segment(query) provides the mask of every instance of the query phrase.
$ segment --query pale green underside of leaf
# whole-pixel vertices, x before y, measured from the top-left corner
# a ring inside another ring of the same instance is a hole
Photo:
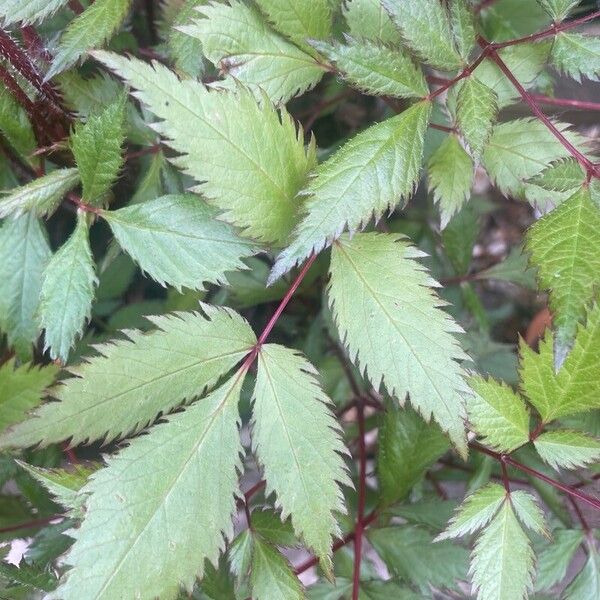
[[[43,271],[51,255],[43,224],[32,214],[25,214],[15,219],[5,221],[0,229],[0,282],[2,282],[2,293],[0,293],[0,327],[7,335],[9,344],[14,347],[21,358],[28,359],[32,354],[32,343],[38,338],[39,326],[35,318],[39,302]]]
[[[503,194],[521,198],[524,193],[524,185],[523,181],[529,179],[542,172],[552,162],[571,155],[566,149],[543,123],[536,119],[518,119],[496,125],[493,129],[489,142],[483,153],[483,164],[491,178]],[[555,123],[558,129],[573,143],[577,145],[581,143],[581,136],[566,131],[568,125],[561,123]]]
[[[51,66],[46,76],[49,79],[72,65],[90,49],[97,48],[104,44],[121,25],[129,11],[131,0],[96,0],[86,10],[75,18],[67,27],[61,37]]]
[[[226,280],[224,273],[247,268],[241,260],[254,254],[258,250],[251,242],[238,237],[231,226],[216,219],[216,211],[205,204],[202,199],[191,194],[165,196],[114,211],[103,211],[103,215],[120,245],[151,277],[163,285],[169,284],[179,289],[183,286],[192,289],[203,290],[203,282],[224,284]]]
[[[600,361],[600,305],[595,305],[588,313],[586,326],[579,325],[573,347],[555,376],[554,369],[554,354],[552,337],[548,334],[545,340],[540,343],[539,354],[530,349],[526,344],[521,343],[521,365],[520,369],[521,387],[524,393],[539,412],[545,423],[558,418],[600,408],[600,379],[597,374]]]
[[[252,596],[253,600],[271,600],[278,598],[289,600],[301,600],[305,598],[300,581],[293,572],[286,558],[274,547],[257,537],[253,540],[251,575]]]
[[[534,446],[542,458],[555,469],[575,469],[595,462],[600,459],[600,442],[592,437],[576,431],[561,430],[545,432],[534,441]]]
[[[410,56],[401,50],[366,40],[355,40],[346,36],[346,44],[318,42],[312,44],[321,54],[334,63],[347,82],[369,94],[405,98],[415,97],[420,98],[428,95],[428,88],[423,74],[420,68],[416,66]]]
[[[506,491],[500,484],[490,483],[466,498],[463,502],[457,509],[455,514],[450,521],[447,528],[434,540],[436,541],[462,537],[474,533],[487,525],[497,512],[506,497]]]
[[[460,67],[463,62],[452,42],[449,17],[445,9],[438,0],[421,0],[417,2],[398,2],[394,0],[382,0],[382,4],[391,16],[394,23],[400,30],[406,44],[416,52],[424,61],[437,68],[446,71],[451,71]]]
[[[7,195],[0,195],[0,219],[9,216],[19,216],[26,212],[31,212],[39,217],[46,216],[54,212],[65,194],[76,186],[79,181],[79,172],[74,168],[56,169],[48,174],[36,179],[25,185],[10,191]]]
[[[222,218],[243,228],[246,234],[263,241],[281,243],[285,241],[296,221],[299,202],[296,196],[305,183],[307,174],[317,162],[313,143],[305,150],[301,134],[285,110],[277,111],[266,101],[261,107],[248,92],[240,87],[233,91],[208,91],[201,83],[190,80],[180,81],[172,71],[157,63],[151,66],[141,61],[99,51],[95,56],[139,91],[135,95],[165,122],[154,125],[171,147],[183,155],[174,161],[184,172],[203,184],[197,187],[214,205],[224,211]]]
[[[46,403],[27,420],[0,437],[0,446],[13,446],[26,447],[40,442],[44,445],[70,438],[73,445],[89,440],[105,439],[110,440],[139,430],[155,419],[159,412],[166,412],[185,401],[199,396],[205,388],[212,386],[247,353],[255,342],[255,337],[247,322],[231,310],[200,304],[206,317],[198,313],[181,313],[152,317],[151,320],[158,329],[146,334],[139,331],[126,331],[129,340],[120,340],[96,347],[101,354],[70,370],[78,377],[67,379],[52,391],[59,402]]]
[[[21,22],[28,24],[32,24],[40,22],[53,14],[63,6],[67,4],[68,0],[0,0],[0,21],[6,26]]]
[[[585,174],[581,167],[575,158],[570,157],[556,162],[551,165],[534,178],[529,181],[547,190],[562,192],[573,192],[582,187],[585,181]]]
[[[175,69],[179,72],[182,72],[194,78],[200,78],[204,73],[206,62],[202,53],[202,46],[200,41],[178,30],[178,27],[190,24],[192,20],[197,14],[194,8],[203,4],[206,4],[206,0],[185,0],[180,4],[178,3],[174,5],[178,10],[177,14],[166,20],[165,26],[169,28],[166,34],[166,44],[169,54],[173,61]]]
[[[573,33],[561,32],[555,36],[551,54],[551,62],[560,72],[580,82],[583,77],[597,81],[600,76],[600,37],[584,35]]]
[[[478,538],[472,554],[471,565],[472,580],[477,592],[477,600],[524,600],[527,596],[527,591],[531,588],[534,571],[534,555],[528,538],[522,529],[511,507],[511,502],[506,499],[499,512]]]
[[[381,492],[381,499],[384,504],[390,505],[406,498],[412,489],[422,478],[426,470],[434,464],[448,449],[448,441],[436,423],[426,423],[415,411],[408,407],[402,409],[393,405],[387,407],[379,427],[378,442],[377,473]]]
[[[560,335],[565,339],[571,339],[575,332],[577,323],[583,321],[586,305],[593,299],[595,287],[600,283],[600,254],[596,251],[600,246],[600,207],[594,205],[590,196],[589,188],[582,187],[557,208],[534,224],[527,233],[527,247],[531,254],[531,263],[538,267],[538,278],[541,288],[550,291],[550,307],[554,315],[554,325],[561,329]]]
[[[560,529],[552,532],[552,542],[545,547],[537,557],[537,574],[535,582],[535,586],[536,590],[545,590],[550,588],[564,578],[568,567],[575,553],[584,539],[584,533],[580,530],[570,530]]]
[[[63,600],[113,600],[117,598],[136,598],[140,600],[169,600],[176,597],[180,585],[191,591],[195,578],[202,576],[206,558],[215,564],[225,540],[233,535],[232,517],[235,507],[242,448],[238,432],[238,402],[243,377],[237,375],[222,386],[181,413],[169,416],[166,423],[155,426],[150,432],[131,441],[129,446],[107,460],[107,466],[96,473],[80,493],[85,495],[85,517],[80,528],[70,533],[77,540],[65,559],[70,567],[54,597]],[[144,577],[132,577],[142,566]]]
[[[477,376],[468,380],[475,393],[467,402],[469,420],[485,444],[500,452],[510,452],[529,441],[529,415],[523,398],[517,394],[507,385],[494,379],[487,379]]]
[[[331,277],[328,292],[340,336],[348,349],[350,357],[368,376],[375,389],[383,385],[403,405],[408,393],[412,406],[428,421],[433,417],[462,454],[466,454],[465,423],[465,399],[471,393],[463,378],[463,372],[457,361],[467,359],[453,334],[463,331],[440,307],[444,305],[431,288],[438,285],[416,259],[423,254],[395,234],[368,233],[342,237],[332,250]]]
[[[8,427],[25,419],[29,411],[41,403],[44,391],[53,382],[58,370],[54,364],[43,367],[33,367],[28,363],[15,368],[15,359],[13,358],[0,366],[0,431],[4,431]]]
[[[551,47],[550,42],[543,41],[538,43],[520,44],[499,50],[499,55],[516,78],[526,90],[535,86],[537,78],[542,72],[546,66]],[[501,70],[491,59],[487,58],[475,69],[474,73],[478,80],[492,89],[496,94],[499,107],[502,108],[515,102],[520,98],[518,91]]]
[[[486,85],[477,80],[474,75],[466,79],[461,85],[457,96],[456,115],[457,124],[475,160],[479,162],[483,149],[489,138],[498,110],[498,101],[496,93]]]
[[[79,126],[71,136],[70,144],[81,178],[83,194],[83,201],[97,205],[116,179],[123,162],[121,154],[121,148],[125,135],[123,124],[125,105],[125,98],[123,96],[110,104],[98,114],[92,114],[83,125]]]
[[[235,87],[237,80],[252,88],[260,99],[263,90],[273,102],[282,103],[314,86],[324,74],[324,69],[314,58],[271,29],[264,18],[255,7],[233,0],[228,3],[213,2],[206,6],[199,7],[200,17],[188,25],[179,29],[201,41],[204,55],[227,76],[224,80],[213,85]]]
[[[568,15],[571,10],[581,2],[581,0],[537,0],[538,3],[553,19],[557,23],[563,20]]]
[[[78,216],[78,221],[74,232],[60,249],[53,255],[44,272],[38,311],[40,324],[45,331],[45,349],[50,349],[50,357],[66,362],[69,352],[90,316],[93,297],[96,284],[95,266],[92,255],[88,235],[88,225],[84,213]]]
[[[441,228],[444,229],[454,214],[458,212],[469,197],[474,177],[474,168],[473,161],[463,148],[455,135],[448,135],[432,155],[428,165],[428,188],[433,192],[434,200],[439,206],[441,217]]]
[[[302,48],[310,52],[311,48],[306,41],[310,39],[326,39],[331,32],[332,18],[329,0],[258,0],[255,2],[273,25],[275,29],[296,43]]]
[[[258,369],[253,401],[253,442],[259,461],[263,465],[268,494],[276,492],[276,507],[281,509],[283,519],[290,515],[295,530],[313,550],[328,571],[331,567],[330,560],[332,537],[341,534],[334,513],[345,512],[343,497],[339,484],[351,485],[341,455],[345,450],[340,437],[340,430],[327,405],[330,401],[318,385],[315,368],[300,355],[282,346],[267,344],[261,348],[258,358]]]
[[[344,230],[356,231],[365,225],[373,216],[377,219],[401,202],[406,202],[418,183],[424,144],[424,139],[431,108],[431,102],[420,102],[401,114],[379,123],[360,133],[350,140],[328,160],[317,167],[315,175],[304,192],[308,197],[303,207],[305,216],[296,229],[292,243],[278,256],[269,279],[272,283],[314,252],[318,252],[338,238]]]
[[[392,22],[390,16],[384,8],[379,0],[347,0],[342,5],[342,11],[350,33],[353,37],[393,44],[399,44],[402,40],[399,32]]]

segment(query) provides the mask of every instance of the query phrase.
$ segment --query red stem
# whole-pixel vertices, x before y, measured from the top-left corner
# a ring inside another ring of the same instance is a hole
[[[535,101],[513,74],[495,50],[495,46],[488,43],[483,37],[479,36],[479,43],[485,50],[491,48],[490,55],[490,59],[495,62],[500,69],[513,85],[534,114],[553,134],[559,141],[579,163],[585,170],[588,175],[597,177],[600,176],[599,172],[595,165],[572,144],[558,129],[554,124],[541,110]]]
[[[357,420],[359,432],[359,479],[358,496],[357,519],[354,532],[354,556],[353,577],[352,600],[358,600],[360,589],[360,574],[362,555],[362,541],[364,525],[364,512],[366,500],[366,455],[365,432],[364,407],[362,400],[359,398],[356,406],[357,412]]]
[[[586,494],[571,486],[566,485],[545,475],[542,473],[522,464],[508,456],[502,455],[487,448],[475,442],[471,442],[470,447],[482,453],[492,457],[499,461],[503,461],[507,464],[544,482],[593,507],[600,510],[600,499],[595,498]]]
[[[503,484],[507,494],[510,494],[510,489],[509,478],[506,463],[507,455],[501,455],[500,460],[502,479]]]
[[[600,111],[600,103],[562,98],[555,98],[539,94],[529,94],[534,101],[556,106],[595,111]]]
[[[294,572],[298,575],[319,563],[318,557],[311,557],[297,567]],[[334,553],[354,539],[355,533],[354,531],[347,534],[340,540],[333,545],[332,550]],[[361,523],[363,529],[369,526],[376,519],[378,515],[376,511],[372,511]]]
[[[456,128],[446,126],[434,123],[429,123],[428,127],[435,129],[446,132],[451,133],[456,133]]]
[[[79,1],[80,0],[69,0],[68,2],[68,6],[72,12],[73,12],[77,15],[81,14],[85,10],[83,6]]]
[[[55,519],[61,518],[61,515],[55,515],[50,517],[38,519],[33,520],[19,524],[0,528],[0,534],[5,533],[41,526],[51,523]]]
[[[565,22],[558,24],[553,24],[548,28],[542,31],[519,38],[507,41],[491,44],[496,49],[504,48],[515,45],[534,41],[555,35],[560,32],[571,29],[594,19],[600,16],[600,9],[584,17],[571,21]]]

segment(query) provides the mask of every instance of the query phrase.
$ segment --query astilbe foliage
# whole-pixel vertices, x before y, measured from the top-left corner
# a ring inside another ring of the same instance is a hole
[[[581,98],[600,76],[599,10],[580,0],[131,0],[0,0],[0,483],[0,532],[3,541],[27,538],[23,558],[0,560],[0,597],[111,600],[201,598],[220,600],[439,598],[588,600],[600,596],[600,366],[600,167],[592,137],[600,103]]]

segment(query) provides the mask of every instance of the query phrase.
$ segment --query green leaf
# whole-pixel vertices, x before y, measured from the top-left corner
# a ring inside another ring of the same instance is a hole
[[[423,73],[420,68],[416,66],[410,56],[398,49],[393,49],[378,42],[374,42],[366,40],[355,40],[346,36],[346,44],[318,42],[313,42],[312,46],[330,61],[334,63],[337,69],[349,83],[371,95],[379,95],[403,98],[415,97],[420,98],[427,95],[429,91]]]
[[[570,157],[552,164],[538,175],[530,180],[530,182],[547,190],[562,192],[573,192],[582,187],[585,181],[585,174],[578,163],[575,158]]]
[[[193,289],[203,290],[203,282],[225,283],[224,272],[247,268],[241,260],[256,253],[256,247],[251,243],[238,237],[231,226],[216,219],[216,211],[204,203],[202,199],[191,194],[165,196],[114,211],[103,211],[102,215],[108,222],[119,244],[139,264],[141,268],[162,285],[169,284],[179,289],[183,286]]]
[[[46,403],[28,420],[12,429],[0,438],[0,446],[26,447],[39,442],[45,445],[70,438],[73,445],[87,440],[110,439],[138,431],[155,419],[159,412],[166,412],[185,401],[195,398],[207,387],[211,387],[241,359],[253,346],[255,338],[247,322],[231,310],[200,304],[206,317],[198,313],[178,313],[150,318],[157,330],[147,334],[137,331],[127,331],[128,339],[95,347],[101,354],[70,370],[78,377],[67,379],[54,392],[59,402]]]
[[[566,149],[543,123],[536,119],[518,119],[496,125],[483,154],[483,164],[491,178],[503,194],[518,197],[522,196],[524,192],[524,186],[523,181],[531,178],[540,173],[554,161],[571,155]],[[560,123],[555,123],[558,129],[572,142],[576,144],[580,142],[580,136],[566,132],[567,125]]]
[[[39,316],[41,326],[45,331],[45,349],[50,349],[50,357],[66,362],[70,350],[81,333],[86,322],[90,317],[94,291],[97,282],[94,263],[89,241],[88,224],[85,213],[79,213],[75,230],[64,245],[54,254],[45,269],[40,295]]]
[[[339,427],[327,406],[330,401],[319,386],[315,377],[317,373],[310,363],[292,350],[279,345],[267,344],[262,347],[258,356],[258,373],[253,398],[253,443],[267,483],[266,494],[276,493],[276,507],[281,508],[283,520],[290,516],[295,531],[317,555],[326,570],[330,569],[332,537],[341,534],[333,513],[345,511],[342,492],[338,484],[349,485],[350,483],[341,454],[345,452],[339,433]]]
[[[306,41],[310,39],[325,39],[331,34],[332,18],[329,0],[256,0],[257,5],[267,17],[268,21],[273,24],[274,28],[304,49],[310,51],[310,47]]]
[[[406,203],[418,183],[423,151],[425,132],[428,124],[431,102],[420,102],[401,114],[379,123],[360,133],[349,141],[329,159],[317,167],[314,177],[303,194],[309,196],[304,205],[305,216],[296,229],[293,241],[277,258],[269,279],[271,284],[296,265],[333,242],[346,227],[352,232],[364,226],[374,214],[375,220],[402,201]]]
[[[577,323],[583,320],[586,305],[593,299],[595,287],[600,283],[600,256],[595,250],[600,244],[600,207],[595,206],[592,202],[588,188],[582,187],[560,206],[535,223],[527,233],[527,247],[531,254],[531,262],[538,267],[538,278],[541,288],[550,290],[550,308],[554,315],[553,320],[556,327],[560,330],[559,337],[569,340],[574,336]]]
[[[301,600],[305,598],[300,581],[293,572],[287,559],[275,548],[256,537],[253,544],[251,571],[252,600],[272,600],[276,598],[283,598],[291,600]]]
[[[456,135],[451,134],[447,136],[442,143],[431,156],[428,166],[428,182],[429,190],[433,192],[435,202],[439,204],[441,216],[441,227],[444,229],[454,214],[458,212],[469,197],[474,176],[474,166],[472,161],[461,145]]]
[[[467,0],[454,0],[450,5],[450,16],[452,32],[456,47],[460,56],[464,62],[468,61],[470,54],[476,42],[476,33],[472,8]]]
[[[206,4],[206,0],[184,0],[182,4],[178,4],[178,11],[170,23],[167,36],[166,43],[169,54],[177,71],[182,72],[194,78],[200,78],[203,74],[206,66],[202,53],[202,46],[199,40],[195,39],[178,29],[181,25],[187,25],[191,23],[193,17],[197,15],[195,8],[204,4]]]
[[[121,154],[121,148],[125,135],[123,124],[125,104],[125,98],[122,97],[97,114],[91,115],[84,124],[77,128],[71,137],[70,143],[73,154],[78,167],[82,183],[84,201],[94,204],[99,204],[117,177],[123,162]]]
[[[37,565],[31,565],[22,560],[18,567],[0,560],[0,577],[7,579],[12,583],[23,586],[26,590],[48,592],[56,588],[57,582],[56,577],[50,572]],[[10,592],[3,589],[3,595]],[[13,596],[4,596],[7,598],[13,598]]]
[[[512,509],[510,501],[506,499],[499,512],[478,538],[472,554],[471,567],[472,580],[478,595],[478,600],[525,600],[528,590],[532,587],[532,580],[534,572],[534,555],[528,538],[519,524]]]
[[[25,214],[13,220],[6,220],[0,229],[0,280],[2,284],[2,293],[0,293],[0,327],[7,335],[9,344],[15,348],[19,357],[25,360],[32,357],[32,344],[38,338],[39,326],[35,319],[42,282],[43,271],[51,255],[44,226],[33,214]]]
[[[465,578],[467,569],[468,555],[465,549],[453,542],[445,541],[434,544],[430,534],[422,528],[411,526],[397,526],[369,530],[367,534],[369,540],[392,574],[419,587],[423,591],[430,591],[430,586],[454,588],[458,581]]]
[[[443,71],[451,71],[461,66],[462,60],[452,42],[449,17],[445,9],[438,0],[426,0],[402,2],[397,2],[393,0],[382,0],[382,4],[389,13],[395,25],[399,28],[406,43],[412,49],[428,64]]]
[[[9,143],[25,161],[28,165],[32,162],[31,155],[37,148],[37,143],[35,135],[27,114],[25,110],[14,98],[7,88],[3,85],[0,89],[0,130]]]
[[[476,78],[472,76],[467,78],[460,87],[457,98],[456,117],[458,126],[475,160],[479,162],[483,150],[491,134],[493,125],[498,111],[498,100],[495,92]]]
[[[493,279],[510,282],[532,290],[536,290],[536,269],[529,266],[530,259],[528,255],[524,253],[522,248],[517,247],[511,249],[507,257],[500,262],[488,268],[478,272],[476,276],[477,279]]]
[[[533,495],[523,490],[511,491],[510,500],[513,509],[519,519],[524,526],[536,533],[544,536],[549,537],[546,527],[544,513]]]
[[[479,216],[471,204],[467,204],[446,223],[442,222],[444,228],[441,234],[444,249],[453,268],[458,275],[467,274],[470,269],[473,256],[474,247],[480,232],[480,221]]]
[[[379,0],[347,0],[342,6],[343,14],[351,35],[356,38],[374,41],[380,41],[387,44],[399,44],[401,40],[401,36],[392,22],[390,17]]]
[[[294,546],[298,545],[298,541],[296,537],[292,526],[289,520],[282,521],[279,515],[270,509],[254,510],[251,517],[252,523],[252,529],[263,538],[272,544],[279,546]]]
[[[558,71],[580,82],[583,77],[597,81],[600,77],[600,37],[584,35],[567,32],[560,32],[555,36],[551,54],[551,61]]]
[[[43,367],[35,367],[30,364],[21,365],[15,369],[15,359],[13,358],[0,366],[0,431],[4,431],[8,427],[25,419],[29,411],[40,404],[45,389],[53,383],[58,370],[54,364]]]
[[[434,464],[448,449],[448,441],[436,424],[426,424],[416,412],[409,408],[401,410],[394,404],[390,404],[385,412],[379,429],[378,442],[377,470],[380,488],[381,500],[384,504],[393,504],[406,498],[412,489],[422,478],[426,470]]]
[[[466,454],[465,428],[465,398],[470,392],[457,361],[466,358],[453,334],[462,330],[440,307],[444,304],[430,288],[438,285],[415,259],[424,255],[395,234],[368,233],[342,237],[332,250],[331,277],[328,292],[340,336],[348,348],[350,357],[367,375],[376,390],[383,382],[387,390],[403,404],[408,393],[413,407],[428,421],[433,417],[462,454]]]
[[[584,539],[584,533],[580,530],[570,530],[560,529],[552,532],[552,540],[538,555],[537,574],[535,584],[536,590],[547,590],[564,579],[568,568],[576,552]]]
[[[97,470],[99,465],[88,466],[79,464],[71,465],[70,469],[50,469],[28,464],[18,460],[17,463],[54,496],[61,505],[71,510],[76,511],[77,516],[84,517],[84,511],[83,506],[85,497],[78,495],[79,490],[86,484],[90,476]]]
[[[62,7],[67,4],[68,0],[0,0],[0,17],[5,27],[17,23],[32,24],[39,23],[52,15]]]
[[[285,110],[277,111],[268,102],[258,105],[251,95],[239,86],[235,92],[209,91],[200,83],[190,80],[180,81],[172,72],[156,62],[153,67],[135,59],[128,60],[115,54],[101,52],[94,55],[140,91],[135,95],[165,122],[154,125],[173,149],[184,154],[175,161],[187,174],[204,183],[194,189],[205,195],[209,201],[224,211],[222,218],[245,229],[245,233],[262,241],[281,243],[287,238],[297,219],[298,201],[295,196],[305,183],[307,174],[316,163],[314,143],[305,150],[302,135]]]
[[[6,196],[0,198],[0,218],[4,218],[10,215],[19,216],[26,212],[31,212],[39,217],[50,215],[56,210],[64,195],[79,183],[79,174],[77,169],[72,168],[56,169],[48,174],[38,178],[25,185],[10,191]]]
[[[236,87],[236,80],[250,86],[260,98],[262,89],[273,102],[282,103],[314,86],[324,74],[324,68],[311,56],[271,29],[257,9],[238,0],[231,0],[227,3],[216,2],[199,8],[200,17],[191,24],[179,29],[201,41],[204,54],[226,76],[225,80],[214,84],[218,86]]]
[[[50,79],[72,65],[89,50],[103,45],[122,24],[129,11],[131,0],[95,0],[86,10],[69,23],[60,38],[54,59],[45,78]]]
[[[588,558],[583,568],[576,576],[565,591],[565,600],[596,600],[600,586],[600,555],[595,543],[587,543],[588,553]]]
[[[174,597],[180,585],[190,591],[197,577],[202,577],[205,559],[215,562],[227,539],[233,535],[232,514],[235,509],[235,495],[238,491],[238,471],[242,466],[240,456],[242,449],[238,432],[239,417],[237,408],[243,377],[240,372],[229,381],[181,413],[168,416],[166,423],[155,426],[150,432],[131,441],[130,445],[107,461],[107,467],[97,472],[82,490],[86,497],[86,513],[81,527],[71,533],[77,539],[64,560],[70,568],[54,597],[68,600],[85,597],[97,599],[136,598],[143,600]],[[145,577],[131,577],[142,565]]]
[[[577,6],[582,0],[537,0],[538,4],[552,17],[553,21],[557,23],[563,21],[573,8]]]
[[[545,69],[551,48],[550,42],[539,42],[514,45],[500,50],[499,56],[526,90],[537,85],[538,77]],[[497,97],[498,107],[503,108],[521,99],[519,93],[500,68],[491,59],[487,58],[475,69],[474,73],[478,80],[493,90]]]
[[[534,446],[542,458],[549,464],[557,470],[561,468],[570,469],[575,469],[600,460],[600,442],[592,437],[576,431],[558,430],[542,433],[534,442]]]
[[[475,431],[483,438],[483,442],[495,450],[502,452],[511,452],[529,441],[529,423],[530,419],[524,399],[503,382],[476,376],[470,378],[469,383],[475,393],[467,402],[469,419]]]
[[[441,500],[437,498],[421,498],[412,504],[402,503],[386,509],[386,513],[401,517],[409,523],[413,524],[422,525],[434,531],[440,531],[445,527],[456,507],[456,500]]]
[[[479,489],[474,493],[467,497],[457,509],[455,514],[450,521],[447,527],[434,541],[457,538],[472,534],[486,526],[491,520],[497,512],[506,497],[506,491],[500,484],[491,483],[486,486]]]

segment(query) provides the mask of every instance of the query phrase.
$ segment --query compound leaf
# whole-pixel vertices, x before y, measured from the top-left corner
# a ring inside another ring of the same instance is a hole
[[[226,383],[182,412],[166,417],[166,423],[155,426],[150,432],[131,441],[129,446],[108,459],[106,468],[97,471],[80,493],[85,495],[85,517],[80,528],[70,533],[76,540],[65,560],[70,569],[62,580],[55,597],[67,600],[74,600],[83,596],[97,599],[134,598],[145,600],[174,598],[180,586],[190,591],[196,579],[202,575],[206,558],[214,563],[224,546],[224,540],[233,536],[232,515],[235,509],[235,495],[238,491],[238,471],[241,467],[240,455],[242,451],[238,430],[238,401],[243,378],[240,373]],[[131,577],[140,565],[144,565],[144,577]]]
[[[97,347],[99,355],[70,370],[76,377],[68,379],[52,391],[59,402],[48,402],[35,412],[30,419],[14,427],[0,438],[0,445],[26,447],[37,443],[46,444],[71,438],[73,445],[87,440],[110,439],[139,430],[155,419],[159,412],[166,412],[185,401],[195,398],[206,388],[212,386],[248,352],[255,342],[254,334],[245,320],[231,310],[200,304],[207,317],[198,313],[181,313],[152,317],[151,321],[158,329],[147,334],[137,331],[127,331],[128,340],[120,340]]]
[[[580,82],[583,77],[597,81],[600,76],[600,37],[579,34],[568,32],[560,32],[555,36],[551,54],[552,64],[562,73]]]
[[[401,40],[400,34],[392,22],[390,17],[379,0],[347,0],[342,6],[343,14],[351,35],[356,38],[398,45]]]
[[[331,263],[331,276],[328,292],[338,330],[349,351],[350,358],[366,372],[376,390],[383,383],[388,391],[403,404],[408,393],[413,407],[428,421],[433,417],[461,453],[466,453],[465,426],[465,399],[470,393],[457,360],[466,358],[453,334],[463,330],[439,307],[444,305],[431,288],[438,285],[416,260],[422,253],[394,234],[365,233],[342,237],[333,247]]]

